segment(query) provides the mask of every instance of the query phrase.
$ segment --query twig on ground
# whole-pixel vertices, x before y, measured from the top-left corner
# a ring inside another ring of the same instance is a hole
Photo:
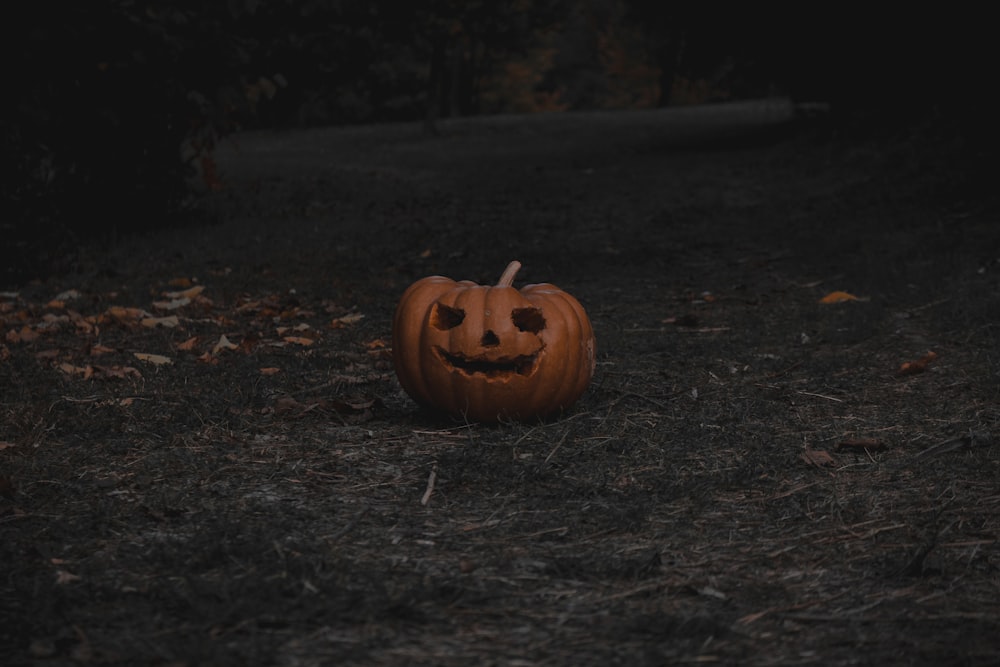
[[[434,464],[429,474],[426,489],[421,499],[421,505],[427,505],[434,491],[436,479],[436,464]]]
[[[542,466],[546,465],[559,449],[568,437],[569,430],[567,429],[562,436],[543,461]]]

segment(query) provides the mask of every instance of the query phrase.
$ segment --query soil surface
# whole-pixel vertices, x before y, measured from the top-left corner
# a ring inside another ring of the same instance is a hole
[[[227,187],[205,201],[222,222],[135,237],[85,254],[81,273],[18,286],[0,293],[0,663],[7,665],[377,665],[996,664],[1000,653],[1000,238],[995,198],[982,196],[961,138],[911,129],[877,137],[800,126],[785,103],[772,101],[676,110],[469,119],[442,123],[437,137],[408,125],[247,134],[227,143],[218,162]],[[391,368],[391,318],[399,296],[415,279],[434,274],[492,284],[513,258],[524,263],[515,285],[550,281],[579,298],[591,316],[598,344],[597,374],[584,397],[557,419],[485,426],[423,412],[403,393]]]

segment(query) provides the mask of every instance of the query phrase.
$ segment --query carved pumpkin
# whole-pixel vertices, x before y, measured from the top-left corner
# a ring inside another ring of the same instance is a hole
[[[393,359],[398,378],[405,391],[418,403],[475,421],[492,422],[506,418],[524,420],[549,415],[569,407],[583,394],[592,377],[595,365],[595,342],[591,324],[582,306],[574,297],[550,284],[530,284],[519,291],[511,285],[521,265],[516,261],[510,263],[496,286],[482,286],[469,281],[458,282],[441,276],[426,277],[410,286],[400,300],[393,320]]]

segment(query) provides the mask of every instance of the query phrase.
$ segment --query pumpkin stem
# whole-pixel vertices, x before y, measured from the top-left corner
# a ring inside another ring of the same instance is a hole
[[[521,263],[516,260],[512,260],[508,265],[501,276],[497,284],[497,287],[511,287],[515,276],[521,267]]]

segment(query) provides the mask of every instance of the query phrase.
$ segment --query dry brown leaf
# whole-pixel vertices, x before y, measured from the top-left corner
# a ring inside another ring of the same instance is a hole
[[[932,351],[928,351],[925,355],[914,361],[903,363],[898,370],[899,375],[910,375],[924,372],[929,364],[936,359],[938,355]]]
[[[66,585],[83,579],[80,576],[73,574],[66,570],[58,569],[56,572],[56,585]]]
[[[274,375],[282,371],[281,369],[276,367],[266,367],[264,368],[260,368],[259,370],[262,375],[269,376]]]
[[[64,309],[66,305],[65,301],[57,299],[53,299],[46,304],[45,307],[50,309],[59,310]]]
[[[304,346],[308,346],[314,344],[314,340],[309,338],[297,336],[286,336],[281,339],[287,342]]]
[[[6,441],[0,441],[0,450],[9,449],[7,448],[12,448],[16,445],[14,443]]]
[[[89,354],[92,356],[98,356],[109,353],[113,353],[115,350],[112,348],[99,344],[95,344],[90,347]]]
[[[93,373],[93,369],[90,365],[83,367],[74,365],[67,362],[63,362],[58,365],[57,368],[68,375],[80,375],[88,379]]]
[[[130,377],[136,377],[141,379],[142,375],[136,368],[127,366],[116,366],[111,367],[99,366],[94,366],[92,371],[95,378],[104,379],[124,379]]]
[[[168,281],[167,285],[171,287],[180,288],[184,289],[192,286],[193,282],[191,278],[185,277],[178,277],[180,278],[175,278]]]
[[[369,357],[374,360],[387,360],[391,361],[392,357],[392,351],[390,345],[384,340],[380,338],[365,343],[366,350]]]
[[[152,317],[141,319],[141,324],[145,327],[150,328],[154,328],[158,326],[162,326],[166,328],[173,328],[179,326],[179,318],[175,315],[162,317]]]
[[[234,344],[224,335],[221,335],[219,340],[214,346],[212,350],[212,354],[218,354],[219,351],[224,350],[230,350],[237,349],[238,345]]]
[[[291,397],[285,396],[276,399],[274,408],[274,412],[279,414],[294,411],[304,411],[305,407],[304,405]]]
[[[822,297],[819,301],[820,304],[832,304],[858,300],[858,297],[848,292],[842,291],[833,291]]]
[[[49,349],[40,351],[35,354],[35,358],[39,360],[49,360],[58,357],[60,353],[60,349]]]
[[[159,310],[174,310],[190,304],[192,299],[183,297],[170,300],[171,301],[154,301],[152,305]]]
[[[192,336],[192,337],[180,343],[175,348],[182,351],[192,351],[200,340],[200,336]]]
[[[0,343],[0,361],[5,361],[9,359],[11,355],[9,349],[6,345]]]
[[[105,311],[105,315],[113,319],[125,322],[133,321],[137,321],[144,318],[152,317],[151,314],[142,309],[132,307],[112,306]]]
[[[8,343],[18,343],[22,342],[29,343],[37,339],[39,336],[38,332],[26,325],[19,330],[12,329],[7,332],[5,339]]]
[[[134,355],[137,359],[151,363],[155,365],[163,365],[172,363],[172,359],[162,355],[147,353],[136,352]]]
[[[365,317],[364,314],[358,313],[350,313],[333,319],[330,324],[330,328],[339,328],[357,323],[358,322]]]
[[[835,465],[834,459],[824,450],[815,450],[805,449],[801,455],[801,459],[808,464],[818,467],[827,467]]]
[[[218,360],[213,354],[209,352],[205,352],[197,358],[200,362],[209,364],[210,365],[214,365],[218,364]]]
[[[66,302],[67,301],[78,299],[82,296],[81,292],[75,289],[70,289],[62,292],[55,296],[54,300]]]
[[[202,293],[206,287],[202,285],[197,285],[181,291],[165,292],[164,296],[169,299],[177,300],[186,299],[190,300]]]
[[[91,318],[84,318],[80,313],[68,309],[67,314],[75,326],[77,333],[88,334],[95,334],[99,333],[99,329],[95,325]]]

